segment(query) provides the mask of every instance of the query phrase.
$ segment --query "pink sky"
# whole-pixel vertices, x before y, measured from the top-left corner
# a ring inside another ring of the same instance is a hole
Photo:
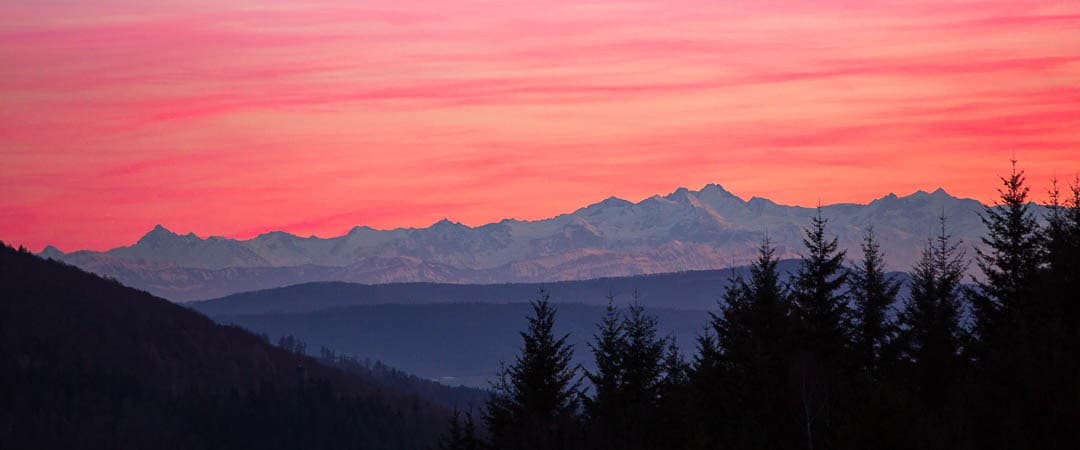
[[[865,202],[881,195],[944,187],[952,194],[990,201],[1013,153],[1027,170],[1039,198],[1052,175],[1071,180],[1080,167],[1080,2],[1003,0],[977,1],[626,1],[618,0],[530,2],[445,0],[105,1],[38,0],[0,3],[0,238],[36,250],[51,242],[64,250],[103,249],[131,243],[158,222],[175,231],[246,238],[273,229],[324,236],[340,235],[356,224],[378,227],[425,226],[443,217],[473,225],[508,218],[546,218],[613,195],[632,200],[715,181],[742,197],[759,196],[790,204]]]

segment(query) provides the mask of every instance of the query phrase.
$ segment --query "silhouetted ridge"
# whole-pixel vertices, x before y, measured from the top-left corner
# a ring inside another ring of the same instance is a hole
[[[198,313],[61,263],[0,246],[0,286],[4,289],[0,321],[0,448],[70,449],[75,448],[187,448],[430,448],[445,424],[446,411],[417,398],[374,386],[359,378],[319,364],[313,359],[285,351],[242,329],[217,325]]]

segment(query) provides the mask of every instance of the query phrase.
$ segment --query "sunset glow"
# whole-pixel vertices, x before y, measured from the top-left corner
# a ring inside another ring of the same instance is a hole
[[[1080,2],[1004,0],[968,1],[572,1],[528,2],[443,0],[382,2],[333,0],[257,2],[104,0],[99,2],[37,1],[0,4],[0,240],[38,250],[50,243],[64,250],[103,249],[131,243],[158,222],[177,232],[246,238],[269,230],[336,236],[354,226],[423,227],[444,217],[474,226],[504,218],[535,219],[567,212],[612,195],[636,201],[651,195],[716,182],[743,198],[758,196],[789,204],[865,202],[882,195],[943,188],[954,195],[989,201],[1014,154],[1027,171],[1037,199],[1043,199],[1052,175],[1070,181],[1080,168]]]

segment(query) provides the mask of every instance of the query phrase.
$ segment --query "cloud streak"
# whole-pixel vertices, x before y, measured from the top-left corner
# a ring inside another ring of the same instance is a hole
[[[451,1],[349,2],[339,0],[256,2],[102,0],[91,6],[44,0],[0,6],[0,152],[6,167],[0,174],[0,238],[39,248],[49,242],[66,249],[103,248],[126,243],[156,223],[199,234],[244,235],[278,225],[301,234],[337,234],[354,225],[423,226],[443,216],[476,225],[506,217],[533,219],[557,214],[610,195],[637,199],[679,187],[718,182],[745,196],[766,196],[783,203],[866,201],[886,192],[945,187],[950,193],[990,200],[996,178],[1014,152],[1028,168],[1039,192],[1047,177],[1080,171],[1080,91],[1074,86],[1080,77],[1080,6],[1050,1],[960,0],[947,2],[821,1],[750,2],[597,0],[551,2],[541,9],[529,2]]]

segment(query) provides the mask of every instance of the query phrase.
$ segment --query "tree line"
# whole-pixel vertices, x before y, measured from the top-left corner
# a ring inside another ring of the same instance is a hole
[[[1080,413],[1080,180],[1063,193],[1053,183],[1046,218],[1033,215],[1025,178],[1014,162],[1012,172],[1001,179],[1000,200],[981,214],[988,233],[974,254],[969,256],[950,234],[944,212],[925,244],[918,262],[911,268],[906,294],[901,296],[901,282],[886,274],[884,255],[871,228],[866,231],[858,258],[841,251],[820,210],[804,230],[802,267],[784,283],[773,245],[765,235],[748,277],[734,277],[687,361],[671,336],[658,336],[656,319],[637,303],[618,309],[612,300],[589,345],[596,367],[589,372],[571,363],[574,348],[554,332],[556,310],[543,290],[534,302],[520,353],[501,372],[490,400],[474,420],[472,411],[454,415],[442,446],[447,449],[859,449],[874,448],[971,449],[1078,448]]]

